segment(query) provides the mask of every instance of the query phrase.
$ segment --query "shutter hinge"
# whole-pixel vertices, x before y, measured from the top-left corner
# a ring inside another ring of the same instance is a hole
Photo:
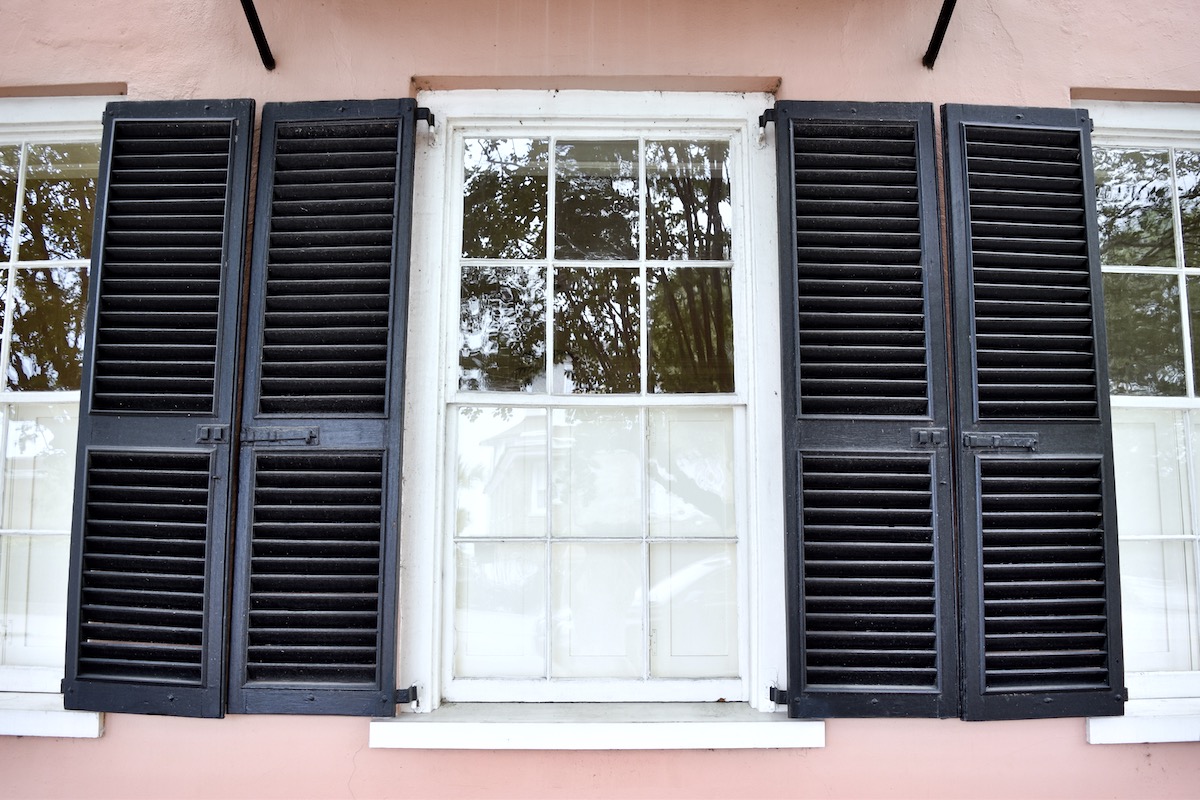
[[[1039,435],[1035,432],[1032,433],[963,433],[963,446],[967,448],[980,449],[1021,449],[1033,451],[1037,450]]]
[[[786,690],[782,690],[774,686],[769,689],[769,697],[771,701],[777,705],[788,705],[789,701]]]
[[[419,702],[417,686],[414,684],[407,688],[395,690],[395,703],[398,705],[403,705],[415,703],[419,708]]]
[[[773,108],[768,108],[759,116],[758,121],[760,130],[765,128],[768,123],[774,123],[776,120],[776,110]]]
[[[219,444],[228,443],[228,425],[199,425],[197,428],[196,443],[201,444]]]
[[[943,428],[913,428],[911,431],[911,445],[914,447],[936,447],[945,445],[947,441],[947,431]]]
[[[435,126],[435,117],[433,113],[429,108],[423,107],[417,107],[415,114],[416,121],[425,121],[431,131]]]
[[[293,428],[275,427],[249,427],[242,430],[242,442],[263,444],[298,445],[319,445],[319,427],[297,427]]]

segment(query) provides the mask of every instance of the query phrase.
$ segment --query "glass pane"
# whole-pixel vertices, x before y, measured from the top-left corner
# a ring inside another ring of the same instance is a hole
[[[1171,183],[1168,152],[1101,148],[1094,150],[1097,191],[1097,205],[1102,263],[1108,265],[1139,265],[1176,266],[1171,196]]]
[[[470,258],[544,258],[546,254],[546,227],[548,184],[548,141],[544,139],[518,139],[467,139],[464,143],[464,169],[463,256]]]
[[[476,542],[458,544],[456,548],[457,578],[455,628],[455,675],[462,677],[544,677],[546,670],[546,622],[545,543]]]
[[[1117,501],[1118,527],[1122,539],[1143,536],[1183,535],[1189,531],[1188,478],[1186,433],[1182,411],[1116,408],[1111,411]]]
[[[460,357],[459,388],[463,390],[499,391],[545,391],[545,348],[546,280],[544,267],[463,267],[460,297]]]
[[[553,411],[553,531],[556,536],[603,536],[642,537],[642,435],[638,412],[620,409],[558,409]]]
[[[732,410],[696,408],[655,410],[649,411],[649,533],[653,537],[735,536],[733,472]]]
[[[1131,671],[1160,670],[1191,670],[1200,668],[1200,636],[1197,625],[1197,584],[1193,541],[1122,541],[1120,560],[1124,645],[1126,668]]]
[[[728,174],[729,142],[699,142],[668,141],[647,143],[647,259],[729,260],[731,256],[729,184]]]
[[[460,537],[497,536],[545,537],[547,483],[546,412],[541,409],[485,408],[466,407],[459,410],[458,419],[456,465],[456,531]]]
[[[629,260],[638,258],[638,143],[634,141],[576,141],[556,144],[556,213],[555,256],[562,259]]]
[[[609,269],[565,268],[555,270],[553,391],[561,393],[634,393],[640,390],[640,315],[638,273],[631,269]]]
[[[552,569],[554,604],[552,643],[552,677],[587,677],[640,678],[644,675],[643,657],[644,647],[642,597],[644,567],[641,543],[589,543],[552,544]]]
[[[73,403],[47,404],[11,404],[7,409],[2,526],[7,529],[68,531],[70,527],[72,506],[77,427],[77,405]]]
[[[38,391],[71,390],[80,389],[84,346],[83,326],[88,290],[88,273],[86,269],[69,267],[17,269],[12,341],[7,376],[9,390]]]
[[[735,558],[737,549],[733,543],[659,543],[650,545],[650,569],[651,675],[662,678],[707,678],[732,677],[738,675],[738,647]]]
[[[1182,335],[1178,281],[1174,276],[1106,273],[1104,279],[1105,309],[1107,320],[1110,390],[1113,394],[1136,395],[1184,395],[1186,390],[1182,348]]]
[[[728,269],[706,268],[653,268],[647,270],[647,304],[649,316],[649,387],[654,392],[680,393],[733,392],[734,374],[731,276]]]
[[[61,666],[64,661],[65,637],[66,593],[69,553],[69,535],[0,536],[0,664],[27,666]]]
[[[19,254],[20,260],[85,259],[90,257],[99,152],[98,143],[30,144],[27,151],[26,176]]]
[[[18,145],[0,146],[0,261],[7,263],[10,259],[14,238],[13,234],[16,206],[20,149]]]
[[[1176,151],[1176,178],[1180,199],[1184,261],[1186,266],[1200,269],[1200,151]]]

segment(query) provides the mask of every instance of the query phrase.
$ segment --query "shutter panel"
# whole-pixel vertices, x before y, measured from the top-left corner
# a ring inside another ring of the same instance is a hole
[[[962,578],[962,650],[965,717],[975,719],[1120,714],[1123,700],[1115,511],[1102,304],[1088,116],[1082,111],[1057,109],[1010,109],[947,105],[944,109],[955,306],[956,413],[958,432]]]
[[[222,715],[225,667],[226,571],[232,458],[229,437],[235,403],[237,338],[254,104],[250,100],[112,103],[106,111],[98,197],[80,427],[68,605],[68,638],[64,690],[67,708],[214,717]]]
[[[789,714],[798,717],[928,715],[955,715],[957,682],[954,654],[954,581],[948,421],[947,361],[938,219],[932,106],[922,104],[780,103],[776,107],[780,212],[785,460],[788,512]]]
[[[230,711],[391,715],[395,714],[396,596],[404,355],[415,116],[413,100],[361,102],[273,104],[264,106],[251,282],[250,330],[247,350],[230,685]]]

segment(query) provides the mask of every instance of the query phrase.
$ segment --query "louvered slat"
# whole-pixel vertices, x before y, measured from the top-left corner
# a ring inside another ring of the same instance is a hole
[[[383,413],[386,394],[387,358],[399,126],[396,121],[371,120],[339,123],[290,123],[277,126],[261,377],[260,412],[266,414]]]
[[[1033,691],[1098,688],[1107,686],[1108,639],[1105,622],[1106,605],[1102,487],[1099,461],[1056,459],[1016,460],[980,458],[982,526],[985,682],[986,690]]]
[[[937,635],[931,465],[929,457],[806,455],[802,458],[803,509],[802,513],[805,620],[805,667],[810,688],[918,687],[932,690],[937,680]]]
[[[218,330],[219,280],[223,269],[224,208],[232,163],[233,125],[228,121],[125,120],[117,121],[108,184],[109,209],[105,228],[99,312],[97,316],[92,410],[155,413],[213,413]],[[174,344],[190,345],[190,364],[181,365]],[[122,358],[128,345],[140,348],[137,360]]]
[[[249,680],[273,682],[315,681],[351,684],[375,684],[377,677],[376,657],[380,618],[383,454],[374,453],[324,452],[304,453],[260,453],[255,456],[254,511],[252,532],[247,667]]]
[[[963,128],[972,225],[970,246],[975,275],[976,368],[978,372],[978,411],[980,419],[1095,418],[1098,401],[1086,229],[1083,224],[1084,189],[1079,136],[1075,131],[967,125]],[[1024,363],[1038,367],[1031,370],[1004,370]]]
[[[200,685],[204,660],[203,643],[204,579],[206,574],[210,457],[203,453],[92,451],[90,455],[83,533],[82,603],[80,608],[79,677]]]
[[[792,124],[796,212],[795,226],[799,324],[800,406],[803,414],[927,415],[928,411],[920,208],[917,202],[919,183],[914,123],[798,122]]]

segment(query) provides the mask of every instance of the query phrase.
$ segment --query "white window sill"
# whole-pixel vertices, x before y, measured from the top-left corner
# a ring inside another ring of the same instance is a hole
[[[369,746],[373,748],[519,750],[635,750],[809,748],[825,746],[825,730],[823,721],[788,720],[785,714],[754,711],[743,703],[606,704],[447,704],[430,713],[404,713],[393,719],[371,721]]]
[[[1141,743],[1200,742],[1200,699],[1192,697],[1130,700],[1126,703],[1124,716],[1093,718],[1087,719],[1087,741],[1091,744],[1118,744]]]
[[[99,738],[103,732],[103,713],[64,710],[62,694],[0,692],[0,735],[78,738]]]

